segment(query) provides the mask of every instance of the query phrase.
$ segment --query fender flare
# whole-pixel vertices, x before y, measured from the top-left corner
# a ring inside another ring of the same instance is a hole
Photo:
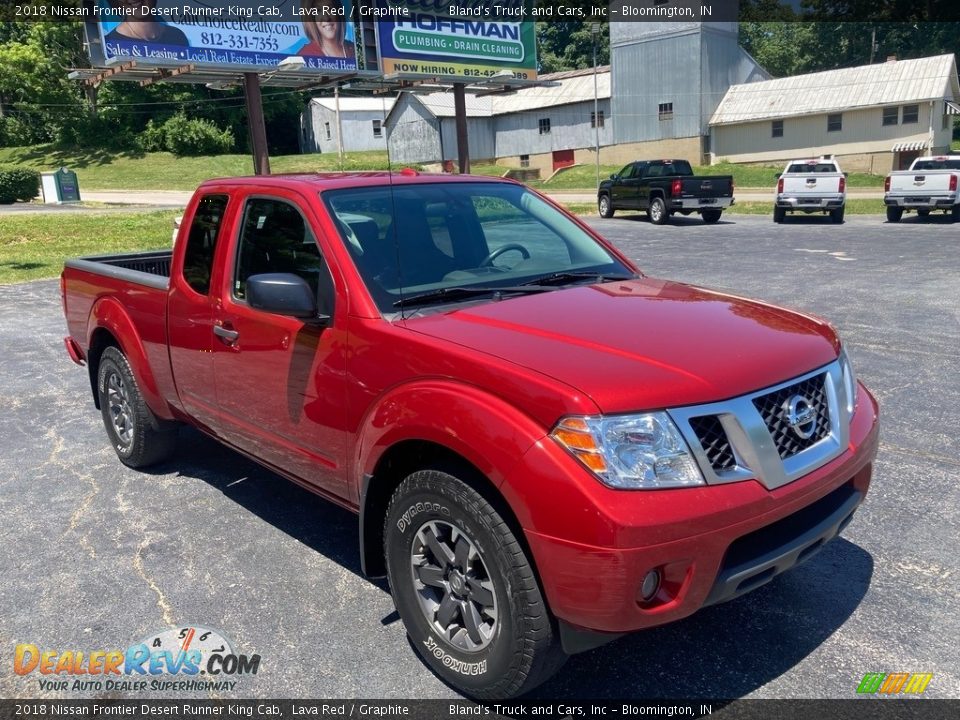
[[[96,331],[103,329],[110,333],[127,359],[145,403],[158,418],[172,419],[173,415],[166,401],[161,395],[140,337],[132,320],[123,305],[114,298],[106,297],[98,300],[91,309],[87,330],[87,347],[89,353]],[[97,380],[91,363],[91,380],[95,390]]]
[[[364,572],[371,576],[378,576],[382,568],[378,558],[382,541],[383,515],[390,496],[403,477],[378,476],[378,465],[390,451],[403,443],[427,443],[464,460],[486,478],[491,488],[510,512],[517,515],[499,488],[528,450],[545,436],[546,431],[539,423],[504,400],[474,386],[443,379],[414,382],[391,389],[372,407],[360,424],[351,477],[351,492],[358,502],[360,517],[360,550]]]

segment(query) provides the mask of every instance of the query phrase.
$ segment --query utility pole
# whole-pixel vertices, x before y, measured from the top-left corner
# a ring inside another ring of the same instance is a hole
[[[459,82],[453,85],[454,93],[455,116],[459,172],[462,174],[468,174],[470,170],[466,109],[465,104],[465,83]]]
[[[338,160],[340,169],[343,170],[343,152],[342,129],[342,124],[340,108],[340,103],[339,84],[336,84],[334,89],[335,95],[335,109],[337,129],[337,138]]]
[[[598,93],[598,81],[597,50],[598,38],[600,31],[600,24],[596,22],[591,24],[591,33],[593,41],[594,94],[594,116],[595,138],[596,183],[598,191],[600,184],[600,123]]]
[[[260,85],[260,79],[258,73],[246,72],[244,76],[244,85],[246,106],[251,146],[254,163],[254,174],[259,175],[270,175],[270,167]]]

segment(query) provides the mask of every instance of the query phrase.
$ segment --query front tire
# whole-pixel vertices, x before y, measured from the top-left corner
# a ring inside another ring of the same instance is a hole
[[[393,495],[385,518],[384,547],[389,582],[394,601],[411,641],[421,658],[442,680],[468,696],[480,699],[510,698],[525,693],[554,674],[566,659],[532,568],[518,540],[502,517],[481,494],[453,475],[438,469],[416,471],[404,480]]]
[[[886,217],[888,222],[895,223],[899,222],[901,220],[903,213],[903,208],[896,206],[888,206],[886,209]]]
[[[647,212],[651,223],[657,225],[664,225],[669,219],[669,215],[664,200],[660,197],[655,197],[650,200],[649,208]]]
[[[102,353],[97,375],[98,394],[102,417],[109,438],[120,461],[131,468],[141,468],[160,462],[171,455],[176,445],[177,429],[175,424],[158,419],[145,403],[127,359],[117,347],[108,347]]]
[[[609,195],[603,194],[598,198],[598,210],[600,217],[609,219],[613,217],[615,212],[610,199]]]

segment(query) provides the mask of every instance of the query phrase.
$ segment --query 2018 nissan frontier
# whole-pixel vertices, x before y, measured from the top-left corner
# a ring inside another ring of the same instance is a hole
[[[359,514],[359,548],[365,574],[386,577],[410,639],[426,664],[451,685],[473,698],[504,698],[524,693],[554,673],[569,653],[587,650],[628,632],[667,623],[748,592],[808,558],[842,531],[867,492],[878,441],[878,403],[856,378],[836,332],[823,320],[756,301],[644,275],[616,248],[547,199],[520,184],[499,179],[421,175],[405,172],[231,178],[203,183],[188,206],[173,250],[69,260],[61,277],[69,356],[88,369],[92,394],[116,454],[131,468],[150,466],[173,453],[180,423],[192,425],[274,471]]]

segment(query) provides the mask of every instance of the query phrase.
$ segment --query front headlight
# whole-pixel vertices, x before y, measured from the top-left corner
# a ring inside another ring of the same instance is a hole
[[[845,407],[848,418],[852,417],[855,409],[856,402],[857,380],[845,349],[842,349],[839,356],[839,362],[842,374],[843,384],[845,399]]]
[[[704,485],[705,481],[682,436],[669,416],[662,412],[635,415],[603,417],[568,417],[560,421],[550,435],[608,486],[623,489],[657,489]]]

